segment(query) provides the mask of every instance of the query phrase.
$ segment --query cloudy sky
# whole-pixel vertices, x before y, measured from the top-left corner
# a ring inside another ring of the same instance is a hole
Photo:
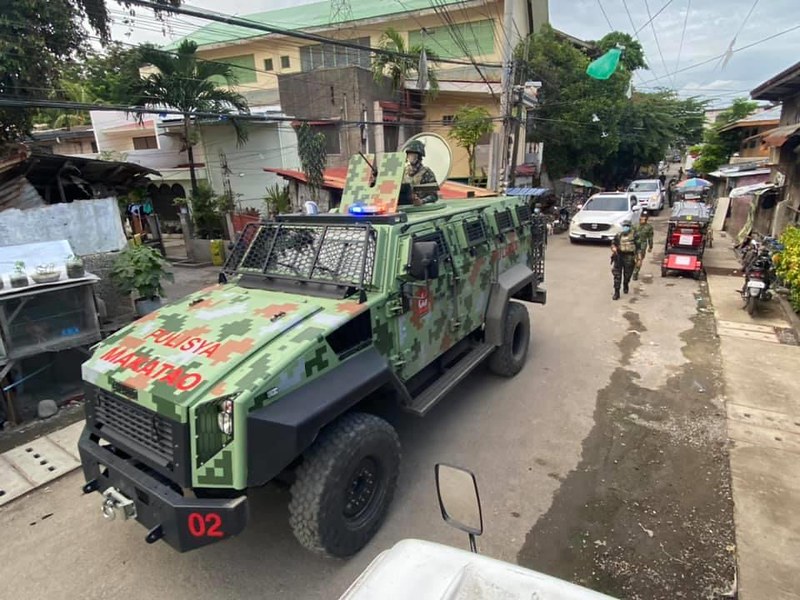
[[[723,104],[736,96],[746,96],[751,89],[800,59],[800,21],[799,0],[550,0],[550,20],[554,27],[582,39],[599,39],[612,28],[630,33],[639,30],[638,37],[644,47],[650,70],[640,72],[634,80],[636,86],[645,89],[661,86],[677,89],[683,95],[695,95],[713,99],[716,104]],[[123,23],[124,11],[118,7],[111,12],[115,20],[114,37],[122,41],[164,43],[188,33],[196,21],[186,17],[169,20],[171,32],[162,33],[162,27],[142,10],[132,25]],[[221,3],[217,0],[189,0],[187,4],[198,7],[240,15],[309,2],[304,0],[231,0]],[[719,60],[710,60],[725,53],[735,36],[734,55],[724,67]],[[655,29],[644,23],[666,5],[653,22]],[[793,27],[797,28],[773,39],[761,41]],[[350,0],[354,3],[368,1],[392,2],[398,0]]]

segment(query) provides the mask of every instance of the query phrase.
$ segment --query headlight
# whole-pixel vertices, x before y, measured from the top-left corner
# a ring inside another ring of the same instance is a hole
[[[220,431],[226,435],[231,436],[233,435],[233,422],[234,402],[232,398],[225,398],[218,402],[218,408],[217,423]]]

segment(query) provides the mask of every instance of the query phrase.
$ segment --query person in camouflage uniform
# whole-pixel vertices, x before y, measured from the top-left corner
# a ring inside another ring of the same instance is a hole
[[[425,157],[425,146],[421,141],[415,140],[408,145],[405,150],[407,158],[407,163],[403,182],[415,186],[425,184],[438,184],[435,174],[429,167],[423,165],[422,159]],[[412,191],[413,204],[417,205],[435,202],[438,198],[438,193],[425,190],[422,195]]]
[[[611,246],[612,255],[611,257],[614,291],[613,300],[618,300],[620,297],[620,285],[622,284],[624,293],[629,293],[629,283],[632,275],[636,260],[636,252],[639,245],[639,238],[637,233],[632,229],[630,220],[625,220],[622,224],[622,232],[614,237]]]
[[[647,252],[652,252],[653,248],[653,242],[654,232],[652,224],[649,223],[649,216],[647,211],[643,209],[641,217],[640,224],[634,229],[638,236],[638,243],[636,251],[636,260],[633,272],[632,279],[637,280],[644,259]]]

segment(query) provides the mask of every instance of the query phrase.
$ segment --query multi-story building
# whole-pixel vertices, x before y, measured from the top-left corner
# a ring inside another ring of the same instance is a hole
[[[351,140],[354,121],[365,120],[378,125],[367,133],[371,151],[395,150],[413,133],[424,130],[448,136],[454,115],[462,105],[486,107],[500,130],[500,97],[504,48],[514,48],[519,41],[548,21],[548,0],[400,0],[350,1],[349,10],[337,12],[329,0],[244,16],[249,20],[291,31],[311,32],[364,46],[363,51],[213,22],[187,36],[199,45],[199,54],[206,59],[235,64],[239,82],[237,89],[253,105],[279,105],[283,112],[299,118],[298,99],[305,99],[306,115],[325,118],[319,125],[329,139],[329,157],[334,165],[346,163],[345,152],[358,150]],[[399,33],[407,48],[422,44],[442,58],[457,59],[468,64],[435,63],[440,88],[436,96],[422,94],[415,81],[406,81],[402,92],[389,98],[376,91],[365,91],[373,58],[368,48],[379,48],[384,33],[391,28]],[[452,178],[466,178],[469,172],[466,152],[451,142],[454,156]],[[320,76],[320,70],[354,66],[361,74],[345,69],[341,79]],[[477,151],[479,166],[489,167],[488,135]],[[345,87],[356,80],[360,86],[359,97],[346,96]],[[291,83],[284,87],[292,98],[282,98],[278,81],[283,77]],[[308,115],[309,106],[328,105],[321,115]],[[497,66],[474,66],[471,62]]]

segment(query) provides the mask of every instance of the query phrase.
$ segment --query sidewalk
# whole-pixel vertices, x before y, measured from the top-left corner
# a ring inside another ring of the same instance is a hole
[[[800,554],[800,517],[795,510],[800,504],[800,379],[797,375],[800,352],[794,332],[777,299],[770,302],[752,319],[743,309],[738,292],[743,278],[720,275],[738,271],[730,239],[722,239],[705,255],[709,292],[715,313],[725,376],[730,456],[735,513],[740,600],[783,599],[800,599],[800,572],[797,568],[797,558]]]

